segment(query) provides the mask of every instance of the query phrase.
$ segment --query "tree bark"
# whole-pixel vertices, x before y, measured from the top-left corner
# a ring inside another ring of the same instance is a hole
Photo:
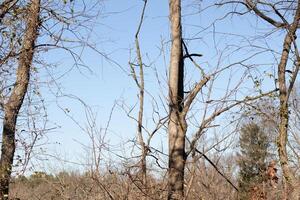
[[[289,101],[289,92],[286,81],[286,69],[290,51],[291,51],[291,46],[296,38],[296,32],[299,24],[300,16],[300,1],[298,1],[297,11],[296,12],[293,23],[287,28],[287,33],[284,40],[283,46],[283,50],[281,56],[280,62],[278,66],[278,74],[279,94],[280,106],[279,113],[280,119],[279,130],[279,134],[277,140],[278,153],[281,166],[283,174],[287,184],[291,191],[288,194],[288,199],[294,200],[299,198],[299,188],[297,188],[297,180],[290,168],[288,164],[287,144],[288,136],[289,112],[288,99]],[[293,85],[288,86],[293,88]]]
[[[184,71],[183,58],[182,39],[181,16],[181,0],[170,0],[169,3],[172,42],[171,51],[169,74],[169,109],[170,109],[168,129],[169,139],[169,160],[168,183],[168,199],[171,200],[184,199],[184,171],[186,158],[185,149],[185,136],[187,127],[185,119],[185,115],[182,114],[183,109],[184,99],[183,85]]]
[[[2,144],[1,148],[0,171],[0,200],[7,200],[9,192],[9,185],[13,162],[14,154],[16,145],[15,144],[15,135],[17,118],[25,96],[28,86],[30,78],[30,68],[32,63],[34,51],[35,42],[38,35],[38,30],[40,22],[39,20],[40,6],[40,0],[32,0],[29,6],[28,10],[27,27],[26,25],[25,35],[23,39],[23,44],[21,50],[16,77],[16,81],[14,87],[10,96],[7,102],[4,107],[5,116],[3,121]]]

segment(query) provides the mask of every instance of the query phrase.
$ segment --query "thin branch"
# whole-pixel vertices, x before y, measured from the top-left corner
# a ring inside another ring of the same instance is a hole
[[[279,22],[266,15],[258,9],[255,3],[254,4],[252,0],[245,0],[245,4],[243,5],[246,5],[248,9],[249,9],[254,11],[256,15],[260,17],[272,25],[278,28],[282,28],[287,26],[289,24]]]
[[[213,167],[231,186],[238,192],[239,192],[238,188],[233,184],[231,180],[224,175],[218,168],[211,160],[211,159],[208,158],[204,153],[200,151],[196,148],[195,147],[195,151],[205,158]]]
[[[236,102],[226,107],[215,112],[209,117],[202,122],[201,125],[198,130],[195,134],[193,140],[191,141],[191,145],[190,149],[187,153],[188,156],[196,147],[196,142],[198,141],[202,134],[203,130],[207,128],[207,125],[211,122],[218,116],[223,113],[229,110],[234,107],[243,103],[251,101],[256,100],[264,96],[267,96],[279,90],[277,89],[271,91],[270,92],[264,93],[254,97],[247,97],[243,100],[236,101]]]
[[[190,108],[193,101],[199,92],[206,84],[210,79],[212,77],[208,76],[206,77],[204,77],[201,81],[197,83],[193,89],[191,91],[189,95],[188,95],[183,108],[182,113],[183,116],[186,116]]]
[[[19,1],[17,0],[6,0],[0,4],[0,24],[2,24],[2,21],[5,16],[14,5],[15,7],[15,4]]]

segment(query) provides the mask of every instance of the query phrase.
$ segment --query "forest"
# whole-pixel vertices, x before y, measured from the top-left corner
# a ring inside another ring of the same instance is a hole
[[[91,0],[0,0],[0,7],[0,177],[0,200],[228,200],[300,200],[300,87],[298,77],[300,65],[300,58],[298,32],[300,28],[300,0]]]

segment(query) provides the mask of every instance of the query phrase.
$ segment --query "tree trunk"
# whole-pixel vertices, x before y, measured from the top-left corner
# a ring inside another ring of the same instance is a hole
[[[185,149],[185,137],[187,125],[186,124],[185,117],[182,112],[184,100],[183,85],[184,70],[183,59],[182,40],[181,17],[181,0],[170,0],[169,3],[172,42],[170,63],[169,74],[169,107],[170,111],[169,118],[168,130],[169,134],[169,160],[168,183],[168,199],[171,200],[183,199],[184,195],[184,171],[186,158]]]
[[[137,63],[139,67],[139,76],[137,76],[137,74],[135,70],[135,66],[132,63],[130,64],[132,76],[139,90],[139,110],[137,122],[138,123],[137,130],[138,143],[141,148],[141,154],[142,152],[141,158],[139,162],[140,169],[140,173],[142,181],[145,196],[142,197],[142,199],[147,199],[147,189],[148,191],[147,184],[147,156],[148,150],[146,145],[144,141],[143,132],[143,123],[144,107],[145,89],[144,70],[144,66],[142,58],[141,50],[139,42],[139,34],[141,30],[144,19],[145,12],[148,0],[144,0],[144,3],[140,19],[137,30],[135,36],[135,43],[137,58]]]
[[[28,10],[27,26],[26,28],[20,55],[19,60],[15,84],[10,97],[4,107],[5,116],[3,121],[2,144],[1,150],[0,169],[0,199],[4,200],[8,199],[9,185],[12,168],[15,149],[15,134],[17,118],[20,109],[23,102],[24,97],[27,91],[28,86],[30,77],[30,67],[32,63],[35,42],[38,35],[39,20],[40,4],[40,0],[32,0]]]
[[[277,143],[279,158],[284,178],[285,178],[288,187],[291,191],[288,194],[288,199],[295,200],[299,198],[299,188],[297,188],[297,181],[288,164],[287,144],[288,136],[289,112],[288,102],[290,93],[289,89],[287,88],[286,79],[286,68],[289,57],[289,53],[291,50],[291,46],[296,37],[295,37],[297,29],[299,24],[300,16],[300,1],[298,1],[298,5],[296,13],[294,18],[294,22],[289,26],[283,45],[283,49],[280,62],[278,66],[278,74],[279,92],[280,106],[279,113],[280,119],[279,130],[279,134],[277,139]],[[293,85],[290,85],[289,88],[293,88]]]

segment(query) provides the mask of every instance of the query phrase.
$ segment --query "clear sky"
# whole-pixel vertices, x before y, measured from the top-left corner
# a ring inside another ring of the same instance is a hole
[[[97,116],[96,124],[99,129],[106,127],[112,108],[117,101],[120,106],[125,101],[128,107],[133,107],[137,102],[137,89],[133,80],[129,75],[130,69],[128,64],[129,60],[135,59],[134,38],[143,4],[142,0],[132,0],[128,1],[118,0],[103,1],[103,6],[99,16],[94,25],[90,43],[96,44],[98,51],[108,55],[108,57],[118,63],[119,67],[96,52],[86,47],[81,58],[86,65],[90,68],[91,72],[82,67],[80,73],[78,69],[74,69],[62,78],[57,81],[64,94],[78,97],[88,105]],[[89,136],[81,130],[77,124],[69,118],[61,108],[65,109],[80,125],[85,128],[87,123],[84,106],[77,100],[67,97],[56,98],[53,94],[49,93],[49,86],[44,86],[42,90],[43,95],[46,101],[49,120],[48,126],[53,127],[57,126],[60,127],[46,134],[48,145],[42,146],[47,154],[59,155],[63,159],[78,162],[82,162],[85,156],[84,145],[89,145],[90,141]],[[140,39],[143,55],[149,55],[150,60],[145,58],[145,63],[155,61],[160,53],[161,39],[168,40],[168,2],[156,0],[154,1],[149,1],[147,8],[143,27],[140,35]],[[121,146],[124,142],[134,139],[136,132],[136,126],[135,122],[127,117],[125,112],[118,106],[116,106],[113,113],[109,129],[105,141],[109,143],[111,150],[117,150],[120,155]],[[44,55],[46,61],[58,64],[57,68],[52,71],[56,77],[68,70],[73,64],[72,58],[66,53],[53,50]],[[149,72],[146,71],[146,80],[151,81],[145,85],[150,89],[153,84],[153,71],[148,70]],[[43,167],[48,168],[49,162],[38,161],[35,170]],[[53,91],[57,91],[56,86],[49,84]],[[42,77],[41,81],[51,80],[49,77]],[[165,70],[165,66],[158,64],[158,68]],[[50,166],[57,162],[54,160]],[[135,110],[132,115],[135,117]]]
[[[78,97],[91,107],[93,112],[97,114],[96,121],[98,128],[105,128],[112,108],[117,100],[119,105],[124,101],[128,107],[133,107],[137,102],[137,88],[129,74],[129,60],[135,59],[134,42],[134,36],[139,20],[143,4],[143,0],[108,0],[103,2],[103,9],[94,26],[91,36],[91,43],[97,44],[97,49],[119,64],[119,66],[107,61],[108,60],[92,50],[86,48],[82,55],[82,60],[93,71],[83,70],[81,74],[78,69],[74,69],[62,78],[58,82],[64,94]],[[199,1],[185,1],[183,3],[183,24],[184,35],[192,53],[202,53],[204,57],[198,60],[209,71],[214,69],[218,62],[224,65],[237,61],[248,52],[253,53],[247,48],[238,54],[227,48],[230,45],[247,44],[251,43],[252,36],[259,32],[264,32],[267,25],[258,21],[253,17],[229,17],[223,21],[217,22],[215,27],[211,26],[207,29],[203,29],[225,13],[226,9],[218,11],[214,9],[205,11],[201,14],[196,13],[199,9],[204,8],[209,1],[204,1],[201,6],[195,4]],[[87,123],[84,106],[78,101],[67,97],[55,98],[49,91],[49,87],[43,86],[42,93],[45,99],[49,118],[49,127],[60,126],[46,135],[48,145],[42,146],[48,154],[58,154],[60,158],[76,162],[84,162],[84,145],[89,145],[90,141],[88,135],[81,130],[65,113],[73,117],[84,128]],[[166,92],[165,88],[161,90],[157,83],[153,68],[156,68],[164,86],[166,80],[165,73],[168,66],[169,31],[168,10],[168,1],[156,0],[149,0],[142,29],[140,35],[140,41],[144,62],[152,67],[145,68],[146,80],[146,90],[156,98],[161,91]],[[110,151],[126,150],[130,145],[121,146],[127,141],[135,138],[136,130],[136,125],[134,121],[128,118],[119,106],[115,106],[108,132],[105,138],[106,142],[110,144]],[[69,55],[57,50],[43,55],[46,61],[59,63],[54,72],[58,76],[71,67],[73,63]],[[241,70],[235,69],[224,73],[228,75],[217,78],[215,88],[219,89],[211,96],[217,98],[225,94],[229,74],[233,77],[229,86],[236,84],[241,80]],[[152,115],[151,97],[147,94],[146,99],[145,123],[152,127],[151,119]],[[188,63],[186,73],[186,80],[195,81],[199,76],[199,72]],[[165,150],[167,146],[166,134],[157,134],[154,140],[157,147],[162,147],[162,142]],[[256,63],[264,65],[267,70],[272,68],[266,64],[272,59],[263,54],[256,57]],[[251,81],[243,84],[243,91],[238,92],[236,96],[238,98],[248,91],[253,88]],[[50,163],[39,161],[34,170],[45,167]],[[166,59],[165,63],[161,52],[162,42],[164,45]],[[273,85],[269,82],[263,89],[268,91]],[[270,40],[269,44],[279,47],[282,45]],[[263,44],[266,39],[262,38],[258,43]],[[244,38],[233,34],[244,34]],[[258,70],[261,75],[265,70]],[[160,103],[161,112],[165,114]],[[54,160],[50,165],[56,165]],[[136,108],[132,114],[136,115]],[[223,33],[232,33],[227,36]],[[64,109],[63,112],[57,105]],[[201,106],[195,107],[201,110]],[[41,78],[50,79],[42,76]]]

